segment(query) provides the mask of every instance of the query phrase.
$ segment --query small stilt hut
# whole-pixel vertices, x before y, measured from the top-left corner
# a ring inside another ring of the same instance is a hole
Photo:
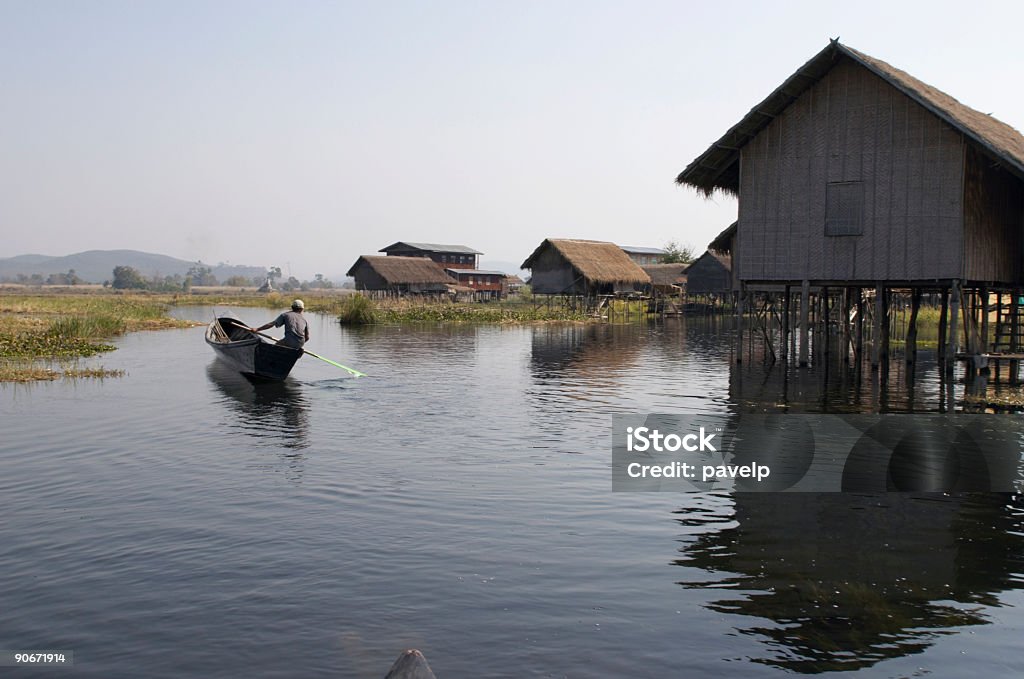
[[[521,267],[532,271],[531,286],[533,294],[564,295],[591,297],[636,291],[651,282],[647,273],[628,256],[619,246],[609,242],[569,239],[545,239],[523,263]]]
[[[356,289],[364,291],[375,291],[382,294],[393,295],[415,294],[438,295],[447,293],[454,280],[448,276],[440,264],[423,257],[381,256],[364,255],[359,257],[346,274],[355,279]]]

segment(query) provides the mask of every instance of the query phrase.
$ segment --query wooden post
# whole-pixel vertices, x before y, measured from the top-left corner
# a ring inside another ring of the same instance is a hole
[[[851,288],[844,287],[842,297],[842,316],[841,320],[842,328],[842,349],[843,359],[845,363],[849,364],[849,357],[851,337],[849,321],[851,308]]]
[[[862,360],[863,354],[863,329],[864,325],[863,321],[864,311],[864,307],[863,290],[858,287],[857,292],[856,307],[857,311],[855,333],[855,356],[858,363]]]
[[[810,284],[809,280],[802,280],[800,312],[800,332],[799,367],[807,367],[809,356],[808,335]]]
[[[916,364],[917,348],[917,327],[916,325],[919,311],[921,298],[921,290],[917,288],[913,288],[911,295],[911,312],[906,333],[906,362],[911,365]]]
[[[876,282],[875,291],[875,299],[873,323],[872,350],[871,367],[873,370],[878,368],[881,359],[882,351],[882,329],[883,325],[887,325],[887,318],[885,318],[885,311],[883,298],[884,290],[883,286],[881,282]]]
[[[830,316],[829,295],[829,289],[827,286],[822,288],[821,296],[822,300],[821,306],[822,314],[821,323],[822,327],[823,347],[824,357],[827,359],[829,355],[830,336],[829,321]]]
[[[937,352],[941,363],[945,366],[946,360],[946,345],[948,318],[949,292],[948,288],[943,288],[941,295],[941,303],[938,333],[938,341]]]
[[[991,350],[989,332],[990,334],[989,319],[990,308],[989,301],[989,294],[987,286],[982,286],[980,291],[981,297],[981,312],[982,316],[981,321],[981,353],[990,353]]]
[[[949,324],[946,351],[946,373],[953,373],[956,361],[956,355],[958,348],[958,321],[960,309],[960,280],[954,279],[951,284],[949,296]]]
[[[891,327],[889,315],[890,306],[889,297],[890,293],[888,289],[883,285],[881,289],[881,305],[882,313],[881,326],[882,330],[881,339],[880,361],[883,366],[888,366],[890,355],[890,337]],[[888,369],[882,371],[886,374],[882,379],[887,379]]]
[[[781,335],[781,359],[784,365],[787,363],[789,354],[788,350],[789,342],[791,304],[791,288],[787,284],[784,289],[784,294]]]
[[[1020,288],[1014,288],[1012,291],[1012,298],[1010,302],[1010,353],[1015,354],[1019,351],[1019,303],[1021,292]],[[1016,383],[1018,379],[1019,360],[1011,360],[1009,367],[1009,378],[1012,383]]]
[[[735,358],[737,363],[742,363],[743,347],[743,327],[744,301],[745,291],[744,286],[741,282],[740,289],[736,294],[735,312],[736,326],[736,337]]]

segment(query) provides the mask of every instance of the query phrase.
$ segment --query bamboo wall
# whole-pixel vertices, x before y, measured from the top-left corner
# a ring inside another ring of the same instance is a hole
[[[741,156],[738,236],[733,268],[745,281],[797,281],[805,279],[827,281],[926,280],[960,278],[963,265],[963,140],[959,133],[868,70],[844,59],[742,148]],[[862,236],[825,236],[826,187],[829,182],[863,181]]]
[[[1022,233],[1024,226],[1024,183],[1001,169],[988,157],[968,144],[965,155],[964,208],[965,221],[964,279],[987,282],[1019,283],[1021,277]]]
[[[531,289],[534,294],[573,294],[582,293],[585,289],[582,281],[577,280],[578,276],[570,264],[552,247],[548,247],[532,262],[531,275]]]

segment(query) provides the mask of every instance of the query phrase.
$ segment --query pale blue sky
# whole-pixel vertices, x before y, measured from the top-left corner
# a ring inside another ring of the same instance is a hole
[[[521,262],[545,236],[593,238],[630,245],[659,246],[673,238],[700,249],[735,218],[736,202],[723,196],[708,201],[672,182],[682,168],[835,36],[1018,128],[1024,127],[1022,3],[622,2],[127,2],[0,0],[0,225],[0,258],[25,253],[64,254],[89,249],[133,248],[203,261],[286,267],[299,277],[342,274],[357,257],[399,240],[463,243],[486,253],[484,259]]]

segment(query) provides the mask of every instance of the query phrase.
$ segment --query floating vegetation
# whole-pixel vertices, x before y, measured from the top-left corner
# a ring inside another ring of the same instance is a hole
[[[58,370],[31,360],[19,361],[0,361],[0,382],[22,382],[20,383],[43,381],[87,379],[100,379],[121,377],[126,374],[124,370],[114,369],[108,369],[101,366],[95,367],[63,367]]]
[[[342,307],[338,317],[339,322],[344,325],[365,325],[377,323],[377,317],[375,305],[371,300],[362,295],[355,294],[348,296],[342,304]]]
[[[87,357],[116,349],[107,340],[131,331],[191,326],[195,323],[167,317],[167,304],[139,296],[87,294],[54,294],[20,295],[0,295],[0,359],[8,359],[0,371],[0,381],[26,381],[84,377],[89,378],[119,376],[121,371],[73,368],[59,371],[34,363],[40,359],[60,360]]]
[[[346,324],[360,324],[373,323],[386,324],[409,323],[458,323],[509,324],[562,321],[585,321],[588,317],[581,311],[560,307],[535,306],[531,304],[515,304],[499,303],[485,304],[398,300],[382,300],[376,302],[357,296],[366,301],[357,308],[358,317],[373,319],[353,322],[352,315],[339,315],[339,322]]]

